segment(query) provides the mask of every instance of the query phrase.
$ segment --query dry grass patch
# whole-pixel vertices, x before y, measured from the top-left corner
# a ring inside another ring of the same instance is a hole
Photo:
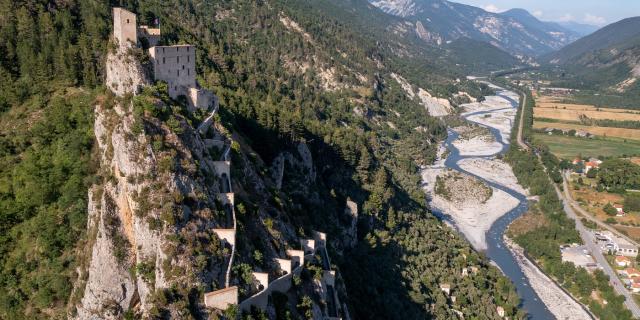
[[[563,123],[549,122],[539,121],[535,121],[533,127],[535,129],[553,128],[557,129],[570,130],[582,130],[587,132],[593,135],[605,137],[615,137],[625,139],[640,140],[640,130],[634,129],[618,128],[608,127],[588,126],[575,124]]]
[[[571,104],[559,102],[557,98],[546,96],[540,96],[536,101],[536,105],[534,109],[534,116],[540,118],[547,118],[565,121],[579,121],[581,114],[593,119],[604,120],[604,119],[621,121],[625,120],[636,121],[640,121],[640,111],[634,110],[612,108],[598,107],[591,105],[575,104]]]
[[[550,225],[547,219],[538,209],[536,205],[532,205],[529,211],[512,222],[509,226],[507,232],[508,236],[511,238],[524,234],[542,227]]]
[[[622,112],[602,111],[588,109],[568,109],[558,108],[540,107],[536,106],[534,109],[534,117],[539,118],[546,118],[555,119],[563,121],[579,121],[581,116],[585,116],[592,119],[603,120],[615,120],[622,121],[626,120],[631,121],[640,121],[640,113],[634,113],[626,111]]]

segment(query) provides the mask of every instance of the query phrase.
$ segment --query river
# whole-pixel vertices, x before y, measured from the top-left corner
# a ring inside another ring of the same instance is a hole
[[[518,200],[519,204],[494,222],[486,235],[487,249],[485,253],[502,271],[514,284],[521,299],[521,306],[528,314],[531,319],[556,319],[532,288],[527,278],[509,249],[503,241],[503,235],[508,225],[527,211],[528,203],[526,195],[504,186],[493,182],[464,170],[458,165],[459,161],[468,158],[492,158],[499,154],[505,154],[509,147],[509,137],[504,137],[498,129],[477,123],[489,129],[491,133],[502,146],[501,150],[497,153],[485,156],[463,156],[453,144],[458,137],[458,133],[450,129],[445,145],[450,152],[444,163],[445,167],[473,176],[490,186],[505,192]],[[513,110],[517,109],[519,103],[509,96],[514,96],[512,92],[498,88],[496,95],[509,101]],[[494,109],[489,111],[481,111],[465,114],[464,118],[471,122],[468,117],[492,113],[499,110]],[[434,210],[435,214],[441,218],[455,224],[450,218]]]

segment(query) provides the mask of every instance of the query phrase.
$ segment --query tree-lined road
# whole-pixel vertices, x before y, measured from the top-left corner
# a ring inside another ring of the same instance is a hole
[[[556,184],[551,182],[558,196],[563,201],[564,210],[570,218],[574,220],[576,225],[576,229],[579,233],[582,240],[589,250],[596,261],[601,267],[604,273],[609,276],[611,284],[617,292],[625,297],[625,305],[632,313],[636,318],[640,318],[640,308],[631,295],[631,293],[624,286],[618,277],[616,273],[611,267],[597,245],[597,242],[594,236],[583,224],[571,206],[571,202],[570,197],[565,197]],[[525,142],[522,135],[524,123],[524,118],[527,96],[523,92],[519,92],[522,98],[519,124],[517,136],[517,142],[520,147],[525,150],[530,150],[530,148]],[[566,178],[563,187],[567,190]],[[542,162],[538,154],[538,161]]]

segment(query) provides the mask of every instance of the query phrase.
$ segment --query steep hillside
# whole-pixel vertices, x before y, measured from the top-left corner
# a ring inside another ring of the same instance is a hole
[[[636,107],[637,100],[640,96],[640,84],[638,80],[640,76],[640,17],[623,20],[605,27],[586,37],[581,39],[559,51],[544,57],[549,63],[562,71],[561,77],[555,80],[555,85],[596,91],[609,95],[614,95],[612,102],[618,105]],[[596,96],[588,101],[598,101],[603,100]]]
[[[623,49],[626,47],[636,44],[640,36],[640,17],[635,17],[622,20],[618,22],[609,25],[557,51],[543,57],[545,61],[556,64],[572,63],[584,55],[594,53],[600,50]]]
[[[512,10],[502,14],[491,13],[476,7],[456,3],[443,0],[379,0],[375,1],[369,0],[372,4],[389,13],[403,17],[419,24],[419,34],[425,41],[436,44],[442,44],[463,37],[488,42],[503,50],[516,55],[538,56],[560,48],[577,39],[578,35],[556,24],[541,22],[524,10],[520,9]]]
[[[287,249],[300,249],[300,242],[318,230],[327,232],[331,268],[337,271],[337,295],[344,304],[334,307],[356,318],[414,319],[419,318],[498,318],[497,307],[502,306],[510,318],[523,319],[514,288],[485,258],[429,213],[419,182],[418,166],[433,161],[437,144],[446,134],[441,121],[428,115],[423,97],[429,96],[428,103],[451,104],[482,95],[487,89],[467,82],[451,60],[401,30],[404,22],[380,13],[368,16],[366,1],[301,0],[255,1],[123,1],[145,24],[160,18],[164,44],[191,43],[197,47],[196,64],[199,84],[217,93],[221,107],[210,125],[200,126],[212,111],[189,112],[183,102],[168,98],[166,84],[146,85],[140,94],[117,97],[103,85],[104,71],[113,61],[144,65],[148,58],[142,50],[127,51],[122,60],[105,58],[115,47],[109,44],[111,9],[99,1],[57,2],[0,2],[0,52],[0,84],[3,112],[0,116],[2,178],[1,202],[3,231],[0,236],[0,319],[42,319],[91,316],[101,318],[206,318],[220,311],[204,308],[203,293],[224,287],[225,265],[233,258],[229,284],[239,287],[241,301],[260,288],[252,270],[282,275],[274,259],[287,256]],[[323,276],[323,266],[311,262],[287,295],[274,296],[268,318],[322,316],[327,304],[314,287]],[[221,158],[231,160],[230,183],[225,188],[216,163]],[[230,251],[214,228],[235,228],[235,244]],[[231,186],[235,194],[233,216],[218,196]],[[373,27],[375,19],[400,22],[378,28],[398,28],[398,33],[384,33]],[[350,198],[360,211],[356,215],[345,207]],[[451,297],[440,288],[450,286]],[[50,61],[56,72],[46,72]]]
[[[524,63],[508,53],[488,43],[471,39],[470,38],[462,37],[448,44],[444,47],[451,50],[450,58],[463,68],[472,72],[486,72],[509,69]]]

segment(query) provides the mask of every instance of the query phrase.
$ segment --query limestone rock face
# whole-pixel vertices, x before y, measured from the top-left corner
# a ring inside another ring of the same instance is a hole
[[[214,227],[226,227],[217,223],[215,197],[219,190],[217,182],[205,184],[204,172],[214,172],[203,142],[196,131],[190,127],[181,139],[157,120],[151,119],[144,125],[157,136],[163,137],[166,150],[156,151],[151,146],[152,136],[144,133],[135,134],[136,121],[143,121],[133,116],[132,106],[117,105],[112,108],[96,107],[94,130],[100,154],[100,166],[104,182],[91,187],[88,207],[91,260],[88,269],[80,271],[80,279],[87,279],[76,284],[76,290],[84,293],[73,317],[79,319],[122,319],[124,312],[131,310],[145,318],[156,304],[152,298],[157,289],[181,286],[188,289],[215,284],[214,279],[218,279],[224,258],[217,254],[218,243],[212,231]],[[180,169],[163,170],[160,163],[170,157],[173,163],[176,156],[180,157]],[[198,247],[211,263],[203,265],[191,251],[193,247]],[[177,242],[173,240],[178,236],[184,237],[188,242]],[[182,199],[194,199],[195,205],[188,205]],[[200,164],[201,171],[196,171],[195,162]],[[167,311],[172,314],[177,311],[169,307]]]
[[[122,96],[128,93],[136,93],[140,91],[143,86],[150,83],[150,78],[145,71],[139,60],[134,57],[135,48],[127,45],[118,45],[115,50],[110,50],[107,56],[106,69],[106,86],[118,96]]]

